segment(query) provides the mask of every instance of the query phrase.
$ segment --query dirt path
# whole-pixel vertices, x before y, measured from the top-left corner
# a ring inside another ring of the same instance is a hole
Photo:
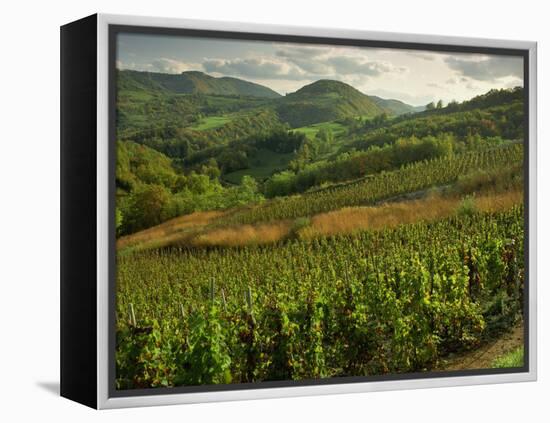
[[[524,341],[523,334],[523,322],[513,328],[511,332],[506,333],[496,340],[492,341],[473,351],[449,357],[443,361],[437,370],[453,370],[476,369],[484,369],[491,368],[493,362],[496,358],[501,356],[522,346]]]

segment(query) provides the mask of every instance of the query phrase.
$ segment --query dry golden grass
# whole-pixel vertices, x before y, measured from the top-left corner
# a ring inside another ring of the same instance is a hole
[[[276,242],[285,238],[290,234],[291,228],[291,222],[287,221],[277,221],[277,222],[255,225],[242,225],[226,228],[214,229],[198,236],[191,241],[194,246],[242,246],[256,244],[267,244]]]
[[[373,207],[359,207],[347,208],[317,215],[312,217],[310,226],[302,229],[299,234],[301,238],[311,238],[319,236],[326,236],[353,232],[358,230],[373,229],[378,229],[416,222],[422,220],[434,220],[446,217],[452,214],[459,202],[454,199],[433,198],[429,200],[417,200],[385,204]]]
[[[456,197],[443,197],[435,194],[422,199],[388,203],[376,206],[346,208],[316,215],[310,218],[310,224],[296,231],[293,227],[293,221],[285,220],[253,225],[248,224],[219,228],[207,228],[206,226],[225,212],[199,212],[173,219],[155,227],[122,238],[117,241],[117,249],[134,248],[156,248],[172,245],[199,247],[216,246],[229,247],[273,243],[287,238],[293,233],[303,239],[350,233],[361,230],[373,230],[396,227],[401,224],[408,224],[421,221],[432,221],[448,217],[456,213],[463,199]],[[522,202],[523,198],[522,190],[476,196],[473,200],[476,209],[484,212],[504,210]]]
[[[139,245],[145,247],[149,244],[154,244],[155,246],[168,245],[174,241],[181,238],[185,238],[189,235],[184,232],[195,231],[202,228],[213,220],[225,214],[225,212],[217,211],[207,211],[205,212],[197,212],[172,219],[154,227],[123,237],[117,240],[117,249],[122,249]]]
[[[519,190],[517,191],[511,191],[499,194],[482,196],[475,199],[475,203],[477,208],[481,211],[487,212],[492,211],[498,211],[507,209],[522,202],[524,198],[524,192]]]
[[[455,213],[462,200],[458,198],[447,198],[432,196],[424,199],[385,204],[373,207],[361,207],[347,208],[317,215],[311,218],[311,225],[300,230],[299,234],[300,238],[311,238],[353,232],[359,230],[389,228],[420,221],[431,221],[448,217]],[[522,201],[522,192],[508,192],[500,194],[486,195],[474,199],[475,207],[482,211],[496,211],[506,209]]]

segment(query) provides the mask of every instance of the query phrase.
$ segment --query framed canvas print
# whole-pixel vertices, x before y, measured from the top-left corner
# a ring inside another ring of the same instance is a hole
[[[107,15],[97,14],[61,27],[61,395],[95,408],[108,408],[536,380],[536,44],[532,42],[460,38]]]

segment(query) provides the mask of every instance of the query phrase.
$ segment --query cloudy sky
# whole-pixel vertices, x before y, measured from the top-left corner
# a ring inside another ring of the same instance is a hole
[[[262,84],[282,94],[293,92],[303,86],[320,79],[334,79],[348,83],[366,94],[398,99],[413,105],[424,105],[431,101],[442,99],[445,103],[452,100],[462,101],[492,89],[523,85],[523,67],[522,58],[516,57],[447,53],[408,50],[335,46],[256,41],[248,41],[137,34],[119,34],[117,42],[117,68],[169,73],[179,73],[190,70],[202,71],[214,76],[231,76]]]

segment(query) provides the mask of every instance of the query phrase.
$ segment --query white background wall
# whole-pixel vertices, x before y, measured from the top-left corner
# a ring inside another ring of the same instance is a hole
[[[549,43],[548,13],[543,1],[483,1],[477,0],[431,1],[389,0],[383,1],[339,0],[335,2],[284,0],[271,1],[219,0],[196,1],[140,0],[106,1],[5,1],[2,6],[0,65],[0,149],[0,258],[0,421],[89,421],[168,422],[177,419],[187,422],[203,421],[330,422],[378,421],[437,422],[541,422],[550,420],[549,319],[548,261],[550,256],[548,215],[550,211],[546,188],[550,184],[547,112],[548,108],[547,75],[550,70],[547,47]],[[59,305],[59,25],[95,12],[114,13],[311,26],[496,38],[535,40],[539,42],[539,311],[539,382],[531,383],[332,396],[96,412],[56,396],[59,368],[58,325]]]

